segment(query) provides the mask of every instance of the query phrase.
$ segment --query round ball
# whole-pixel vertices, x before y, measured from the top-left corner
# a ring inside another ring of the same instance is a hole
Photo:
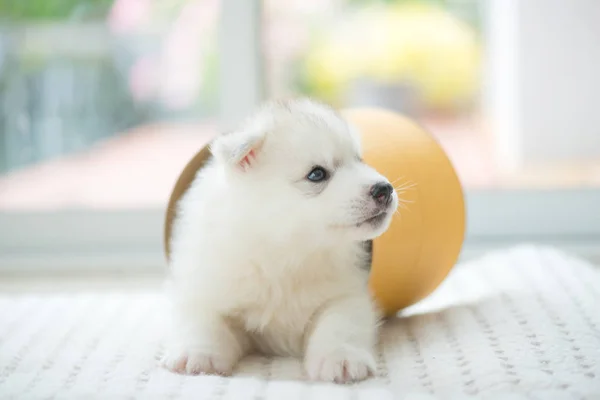
[[[426,297],[443,281],[457,261],[463,243],[465,230],[465,215],[464,198],[461,185],[452,165],[442,148],[425,130],[411,120],[393,112],[377,109],[351,109],[343,112],[344,117],[360,130],[362,136],[363,156],[364,161],[386,177],[397,190],[401,204],[387,231],[373,241],[373,253],[369,286],[386,315],[392,315]]]
[[[359,129],[362,139],[364,161],[388,178],[400,196],[401,205],[386,232],[373,241],[373,251],[369,285],[375,299],[386,315],[392,315],[429,295],[446,277],[457,260],[464,240],[465,224],[464,199],[460,183],[450,161],[438,143],[424,130],[409,119],[395,113],[379,109],[348,109],[342,113],[347,120]],[[170,235],[176,204],[193,180],[198,169],[202,167],[211,154],[205,146],[190,161],[180,175],[171,194],[166,213],[164,236],[164,243],[167,260],[170,253]]]

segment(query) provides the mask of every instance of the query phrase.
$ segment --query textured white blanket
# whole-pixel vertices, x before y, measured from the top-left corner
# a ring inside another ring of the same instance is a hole
[[[164,303],[159,292],[89,291],[85,293],[0,293],[0,398],[5,399],[270,399],[409,399],[458,398],[563,399],[600,398],[600,271],[582,261],[548,248],[521,247],[495,254],[457,267],[450,277],[431,298],[386,325],[382,334],[379,369],[376,377],[360,384],[345,386],[307,382],[297,360],[254,357],[244,360],[232,378],[210,376],[190,377],[175,375],[157,367],[163,333],[160,311]]]

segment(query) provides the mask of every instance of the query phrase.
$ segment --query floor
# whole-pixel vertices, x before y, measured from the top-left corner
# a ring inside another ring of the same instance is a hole
[[[31,166],[0,177],[0,210],[48,210],[66,208],[145,208],[163,206],[166,202],[176,178],[190,158],[209,141],[216,130],[213,124],[171,124],[142,126],[117,136],[93,147],[88,151]]]
[[[164,205],[176,178],[189,159],[217,133],[215,123],[207,122],[194,124],[159,124],[142,126],[124,133],[93,147],[88,151],[35,165],[0,176],[0,210],[52,210],[64,208],[104,209],[153,208]],[[476,119],[465,118],[452,120],[430,119],[422,122],[442,145],[453,162],[463,184],[466,188],[513,188],[587,186],[600,186],[600,164],[539,166],[509,174],[501,174],[494,165],[492,146]]]

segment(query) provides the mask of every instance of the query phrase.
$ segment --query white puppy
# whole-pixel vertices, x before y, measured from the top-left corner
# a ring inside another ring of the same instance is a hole
[[[377,340],[379,314],[367,287],[371,240],[386,230],[398,204],[398,197],[387,179],[362,162],[358,135],[349,124],[330,108],[306,99],[268,103],[236,131],[217,137],[211,146],[213,158],[197,175],[191,187],[180,201],[172,235],[170,294],[173,320],[164,365],[175,372],[229,374],[243,355],[254,350],[269,354],[303,357],[308,376],[313,379],[342,382],[365,379],[375,368],[374,348]]]

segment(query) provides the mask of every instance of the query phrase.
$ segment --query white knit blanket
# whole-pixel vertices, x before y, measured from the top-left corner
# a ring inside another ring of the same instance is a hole
[[[425,302],[385,325],[382,334],[377,376],[365,382],[348,386],[307,382],[298,360],[252,357],[244,360],[233,377],[199,376],[189,377],[172,374],[156,366],[164,330],[161,323],[162,296],[156,291],[139,292],[126,290],[49,293],[3,292],[0,296],[0,399],[278,399],[431,399],[435,398],[554,399],[600,398],[600,271],[584,262],[552,249],[532,247],[521,247],[498,253],[458,266],[440,289]]]

